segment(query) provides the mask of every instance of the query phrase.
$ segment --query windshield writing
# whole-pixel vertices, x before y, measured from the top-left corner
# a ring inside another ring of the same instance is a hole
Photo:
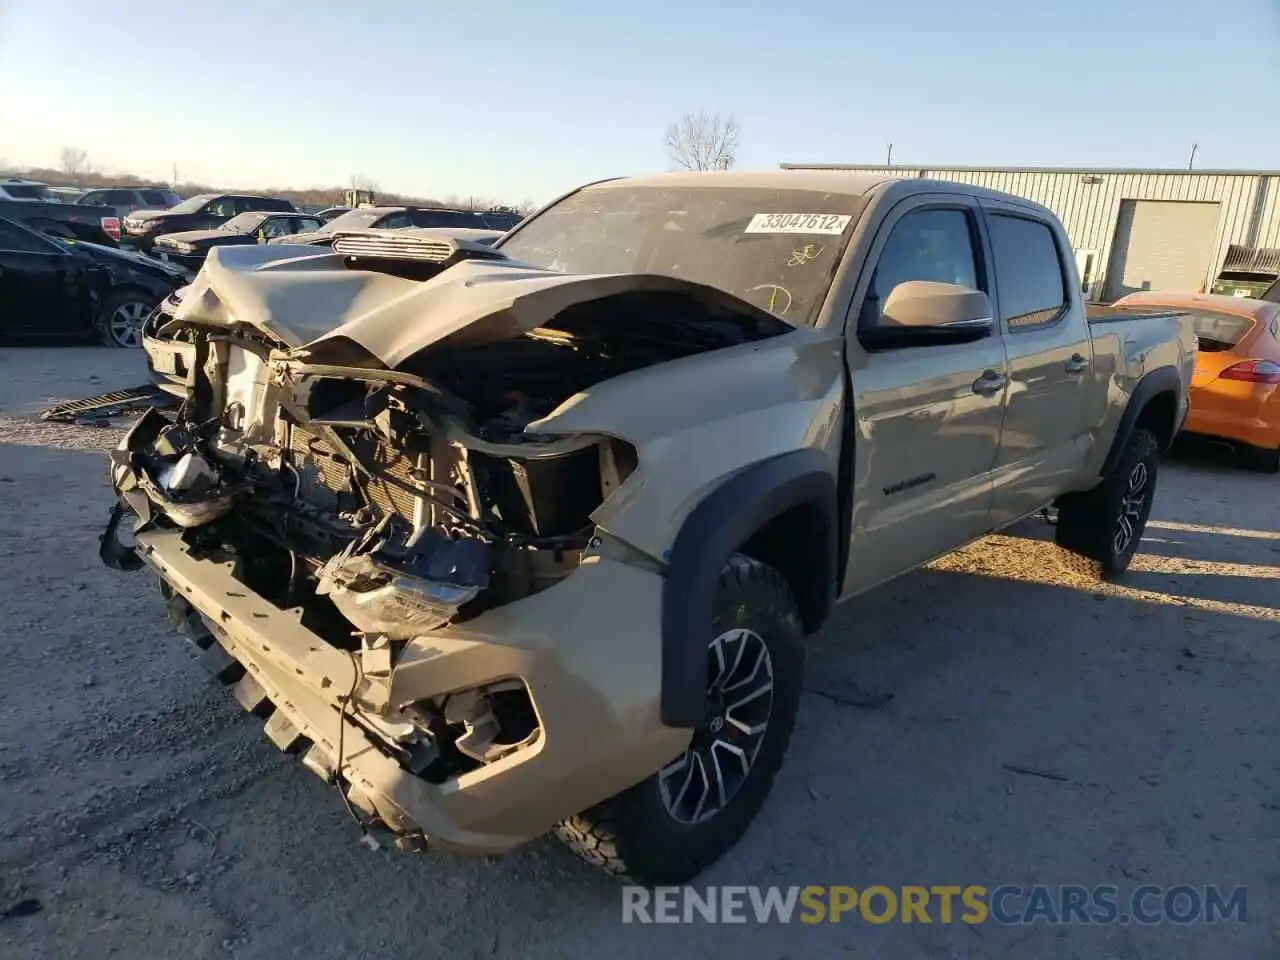
[[[686,188],[607,186],[581,190],[531,220],[499,246],[507,256],[531,264],[574,274],[642,273],[670,276],[716,287],[773,313],[794,325],[815,323],[861,206],[860,196],[806,191],[727,187]]]

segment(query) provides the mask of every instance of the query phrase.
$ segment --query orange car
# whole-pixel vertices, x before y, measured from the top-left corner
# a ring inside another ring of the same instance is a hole
[[[1183,432],[1229,443],[1251,466],[1272,473],[1280,469],[1280,302],[1217,295],[1141,292],[1124,297],[1113,306],[1151,306],[1171,308],[1191,314],[1199,345],[1189,398],[1190,409]]]

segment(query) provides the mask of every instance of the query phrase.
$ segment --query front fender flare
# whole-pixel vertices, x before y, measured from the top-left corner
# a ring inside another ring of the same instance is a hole
[[[808,448],[772,457],[737,472],[700,502],[686,518],[672,546],[663,592],[661,721],[671,727],[694,727],[703,721],[707,688],[707,652],[719,578],[729,557],[770,521],[796,506],[815,505],[822,513],[823,582],[821,595],[824,616],[834,602],[838,521],[836,479],[830,460],[815,449]]]

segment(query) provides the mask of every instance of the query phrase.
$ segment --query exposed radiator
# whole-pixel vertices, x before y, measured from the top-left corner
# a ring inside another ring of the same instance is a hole
[[[371,500],[381,511],[397,513],[411,524],[420,519],[421,492],[425,488],[418,479],[426,469],[425,458],[419,455],[407,456],[382,442],[366,441],[351,446],[374,479],[365,481],[364,486]],[[317,485],[333,496],[327,502],[336,510],[356,509],[362,502],[349,481],[351,470],[345,459],[324,440],[299,426],[291,425],[289,429],[289,460],[302,478],[305,496],[314,501]]]

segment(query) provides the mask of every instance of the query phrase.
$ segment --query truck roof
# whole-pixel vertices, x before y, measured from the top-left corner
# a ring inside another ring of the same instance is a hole
[[[953,193],[1009,202],[1056,217],[1043,205],[1015,195],[971,184],[929,178],[887,175],[823,169],[785,169],[758,171],[682,171],[617,178],[592,184],[593,188],[632,186],[711,187],[737,187],[748,189],[799,190],[861,197],[886,184],[892,184],[896,194],[904,196],[916,193]]]

